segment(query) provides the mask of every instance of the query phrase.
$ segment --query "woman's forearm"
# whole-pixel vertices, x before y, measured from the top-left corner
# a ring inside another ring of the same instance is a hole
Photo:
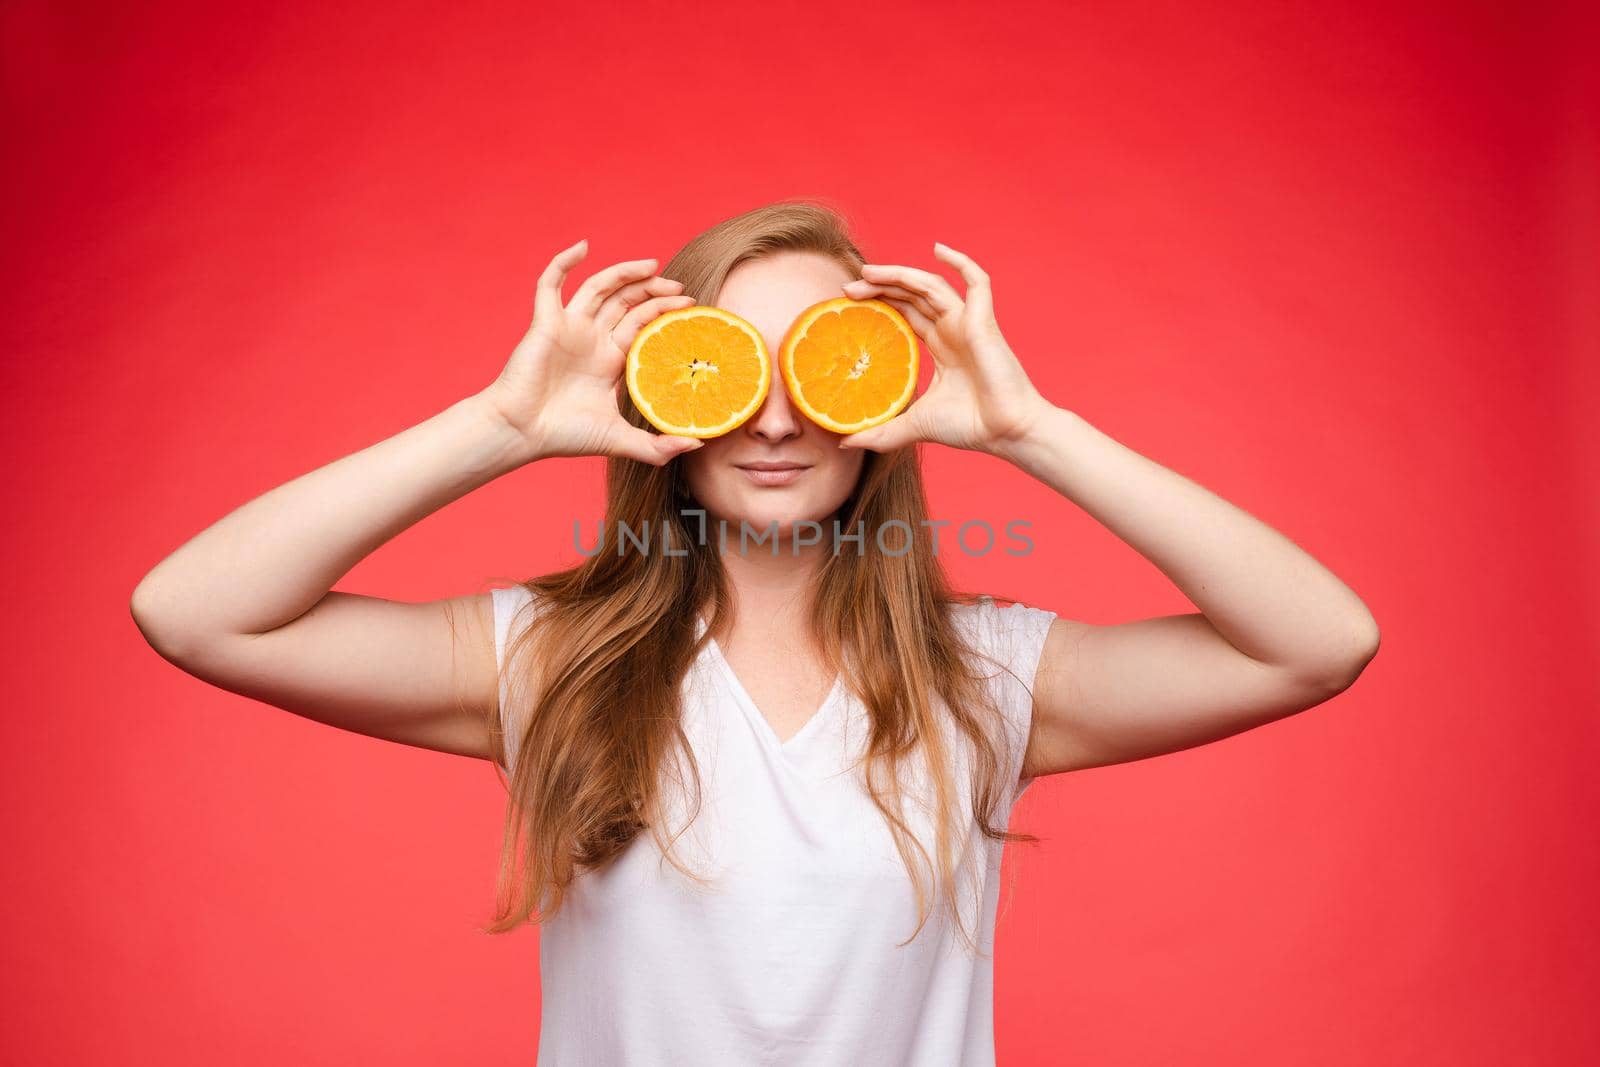
[[[285,483],[237,508],[192,538],[153,568],[134,591],[131,610],[144,632],[188,645],[228,635],[261,633],[286,624],[312,608],[357,562],[426,516],[476,488],[538,457],[530,442],[477,393],[402,432]]]
[[[1259,661],[1312,677],[1342,680],[1357,674],[1377,650],[1378,628],[1362,599],[1317,560],[1268,525],[1192,481],[1120,444],[1073,412],[1049,404],[1023,435],[995,452],[1074,502],[1170,577],[1233,647]]]

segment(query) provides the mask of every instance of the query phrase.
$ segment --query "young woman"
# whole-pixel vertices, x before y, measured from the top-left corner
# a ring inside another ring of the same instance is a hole
[[[556,255],[538,280],[532,326],[491,385],[415,427],[277,488],[223,518],[159,564],[133,594],[133,616],[160,654],[207,681],[349,731],[493,761],[507,772],[511,800],[497,931],[541,922],[541,1061],[559,1064],[976,1064],[993,1062],[991,944],[1003,842],[1012,805],[1033,778],[1196,747],[1312,707],[1349,686],[1378,648],[1378,627],[1358,596],[1288,539],[1198,485],[1126,448],[1036,390],[995,322],[989,276],[966,254],[934,245],[965,291],[926,269],[865,263],[837,215],[819,205],[783,201],[728,220],[692,239],[658,275],[653,258],[616,264],[587,277],[563,305],[562,284],[587,253],[583,241]],[[702,442],[652,433],[618,382],[630,341],[656,315],[700,301],[739,314],[758,328],[773,352],[801,310],[837,295],[887,300],[907,317],[936,365],[929,389],[893,421],[844,439],[804,418],[777,377],[763,408],[732,433]],[[1200,611],[1104,627],[950,590],[941,571],[914,443],[977,450],[1022,469],[1091,514],[1171,578]],[[577,566],[485,594],[411,605],[329,590],[358,560],[432,511],[509,471],[548,456],[608,456],[605,517]],[[778,540],[741,548],[740,523]],[[916,533],[907,551],[900,532],[876,535],[892,519]],[[619,522],[650,541],[619,539]]]

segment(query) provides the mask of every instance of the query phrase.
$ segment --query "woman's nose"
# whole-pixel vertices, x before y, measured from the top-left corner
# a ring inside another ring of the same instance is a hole
[[[787,394],[787,387],[780,374],[774,374],[771,386],[761,408],[746,424],[751,433],[763,440],[773,443],[804,433],[803,416],[793,404]]]

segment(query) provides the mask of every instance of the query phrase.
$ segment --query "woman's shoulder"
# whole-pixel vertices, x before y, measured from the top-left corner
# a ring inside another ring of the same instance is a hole
[[[1033,717],[1033,691],[1045,641],[1056,616],[1055,612],[1018,601],[1001,602],[985,594],[974,599],[952,602],[950,608],[953,620],[979,661],[973,664],[1002,714],[1011,741],[1009,770],[1013,775],[1021,776]]]
[[[504,587],[495,587],[490,590],[493,612],[497,661],[503,665],[506,651],[514,634],[527,627],[537,609],[531,607],[538,599],[536,592],[524,584],[519,583]]]
[[[491,588],[490,592],[497,616],[503,612],[507,617],[534,599],[534,594],[526,585],[519,583],[508,586]]]
[[[953,601],[950,605],[951,615],[955,622],[968,632],[969,637],[976,638],[985,644],[1005,647],[1042,639],[1057,616],[1055,612],[1018,601],[1008,601],[1003,604],[991,595],[983,594],[970,601]]]
[[[1054,611],[1017,601],[1009,601],[1003,604],[990,595],[983,595],[970,602],[958,601],[950,604],[951,617],[972,647],[991,662],[991,669],[1031,690],[1046,638],[1057,615]]]
[[[524,685],[529,680],[522,668],[527,652],[516,652],[518,670],[508,670],[507,653],[515,650],[515,639],[525,633],[538,612],[533,606],[543,598],[524,583],[515,583],[505,587],[492,587],[489,591],[493,610],[496,665],[500,675],[498,687],[501,728],[511,754],[509,758],[514,765],[515,758],[514,750],[520,736],[522,717],[528,704],[529,691]],[[502,769],[511,770],[507,763],[501,762]]]

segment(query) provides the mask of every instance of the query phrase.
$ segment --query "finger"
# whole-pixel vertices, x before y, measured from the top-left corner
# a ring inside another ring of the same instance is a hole
[[[591,317],[595,315],[604,300],[620,287],[635,280],[647,277],[654,273],[657,263],[654,257],[617,263],[587,278],[579,287],[567,305],[569,310]]]
[[[892,451],[914,443],[922,437],[909,409],[877,426],[842,437],[838,445],[843,448],[863,448],[881,452]]]
[[[552,320],[561,309],[561,292],[567,273],[588,254],[588,245],[586,237],[558,253],[542,272],[536,286],[534,321]]]
[[[935,342],[937,338],[937,332],[933,321],[922,313],[917,306],[904,300],[889,296],[879,297],[894,307],[905,316],[913,329],[930,351],[935,351]]]
[[[938,314],[942,315],[958,309],[963,300],[946,279],[934,273],[914,268],[896,265],[866,264],[861,267],[862,276],[872,283],[893,283],[923,295]]]
[[[694,298],[685,294],[651,298],[639,304],[621,318],[618,324],[609,334],[615,344],[625,352],[630,348],[635,337],[644,326],[664,312],[689,306],[694,303]]]
[[[951,265],[960,273],[967,288],[965,299],[967,304],[979,318],[993,317],[992,290],[989,275],[970,257],[965,254],[939,242],[934,243],[934,254]]]
[[[627,311],[653,296],[670,296],[681,295],[682,283],[674,279],[669,279],[653,274],[650,278],[624,286],[604,301],[595,317],[596,324],[608,332],[615,328]]]
[[[846,284],[842,287],[847,295],[857,299],[868,299],[874,297],[884,298],[890,302],[899,301],[902,305],[908,303],[914,304],[927,320],[938,319],[938,314],[923,295],[897,285],[878,284],[861,280],[857,280]]]
[[[704,442],[694,438],[655,433],[626,423],[616,431],[609,454],[633,459],[656,466],[661,466],[676,456],[702,447]]]

